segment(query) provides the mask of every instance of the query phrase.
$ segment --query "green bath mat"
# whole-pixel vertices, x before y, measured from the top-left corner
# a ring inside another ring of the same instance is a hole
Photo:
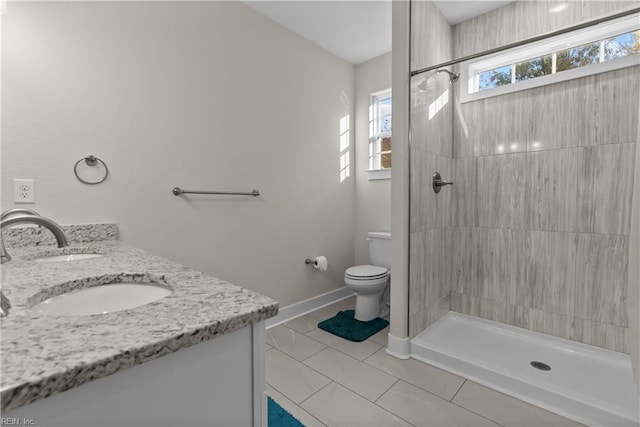
[[[332,334],[351,341],[357,342],[361,342],[385,328],[389,323],[388,321],[378,317],[370,321],[364,322],[354,319],[355,310],[347,310],[340,312],[333,317],[319,323],[318,327]]]
[[[268,397],[268,427],[304,427],[304,425],[276,402],[270,397]]]

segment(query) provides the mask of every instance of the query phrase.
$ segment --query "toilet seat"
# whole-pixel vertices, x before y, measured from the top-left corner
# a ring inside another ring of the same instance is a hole
[[[356,281],[376,281],[379,279],[386,279],[389,274],[389,270],[383,267],[370,265],[361,265],[348,268],[345,273],[345,278],[347,278]]]

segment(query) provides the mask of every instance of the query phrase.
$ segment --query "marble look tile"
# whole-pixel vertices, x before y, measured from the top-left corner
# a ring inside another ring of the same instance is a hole
[[[417,426],[456,426],[463,427],[498,426],[498,425],[450,402],[425,391],[403,381],[399,381],[377,401],[377,405]]]
[[[395,377],[387,374],[364,363],[331,348],[328,348],[306,360],[304,363],[316,371],[373,402],[377,399],[397,381]]]
[[[628,251],[628,236],[613,236],[590,234],[580,234],[578,240],[576,262],[576,299],[575,316],[584,319],[597,321],[613,325],[627,327],[628,323],[626,306],[627,292]]]
[[[589,124],[595,120],[593,103],[593,98],[587,95],[593,84],[593,79],[587,77],[544,86],[530,90],[531,96],[531,104],[529,110],[532,117],[531,126],[531,136],[526,150],[532,152],[584,146],[588,141],[595,140],[593,127]]]
[[[429,283],[427,267],[427,255],[426,238],[427,232],[414,232],[410,234],[409,276],[409,292],[411,296],[409,300],[409,313],[414,314],[424,310],[426,306],[427,290]]]
[[[413,359],[404,360],[396,358],[387,354],[385,349],[382,349],[364,361],[366,363],[378,369],[382,370],[411,384],[450,401],[465,380],[462,378],[450,373]]]
[[[409,337],[413,338],[420,333],[425,329],[426,329],[428,317],[427,315],[426,308],[425,309],[415,312],[410,313],[409,318]]]
[[[293,319],[284,323],[284,326],[297,332],[304,334],[316,328],[317,328],[318,320],[308,315],[304,315]]]
[[[479,151],[478,143],[481,132],[477,123],[481,123],[479,117],[482,113],[482,109],[477,106],[475,102],[470,102],[462,104],[459,101],[459,83],[452,86],[454,91],[453,128],[453,157],[457,159],[475,156]],[[456,74],[460,72],[460,68],[457,64],[454,68]]]
[[[583,320],[575,317],[531,308],[527,309],[525,328],[535,331],[579,342],[584,342],[583,329]]]
[[[451,290],[461,293],[467,288],[471,289],[478,288],[477,279],[472,273],[472,229],[469,227],[455,227],[452,232],[451,272]]]
[[[266,390],[269,397],[270,397],[284,409],[294,416],[297,419],[306,427],[324,427],[325,425],[318,420],[292,401],[269,385],[268,384]]]
[[[451,306],[453,311],[478,317],[494,321],[513,325],[515,322],[517,306],[500,301],[497,301],[480,297],[461,294],[453,292],[451,298]]]
[[[312,355],[317,353],[326,347],[326,346],[304,335],[284,326],[277,326],[267,330],[267,343],[275,348],[292,357],[300,361],[304,360]]]
[[[452,180],[452,159],[436,155],[417,149],[412,149],[410,162],[411,166],[410,215],[410,232],[428,230],[436,228],[449,226],[451,221],[450,215],[451,195],[451,187],[445,187],[437,195],[432,189],[431,183],[433,174],[439,171],[443,180]]]
[[[605,234],[616,234],[629,235],[630,221],[635,152],[635,143],[593,146],[588,148],[585,156],[579,159],[578,170],[578,225],[579,231]]]
[[[527,208],[525,212],[527,228],[533,230],[574,231],[577,215],[578,197],[577,170],[579,157],[584,156],[586,149],[576,149],[554,150],[527,154],[527,169],[528,173],[526,185]]]
[[[638,133],[638,111],[640,104],[640,80],[637,75],[640,71],[640,66],[634,66],[593,76],[594,83],[583,88],[595,93],[586,99],[595,99],[595,103],[589,103],[597,109],[592,120],[585,123],[595,135],[595,140],[587,143],[603,144],[622,143],[637,141]]]
[[[411,71],[447,61],[452,59],[451,26],[433,2],[427,1],[417,1],[411,3],[411,34],[410,36],[412,41],[411,46]],[[414,42],[416,41],[426,41],[424,42]]]
[[[449,290],[446,295],[428,306],[426,310],[427,316],[427,327],[434,323],[438,320],[444,315],[450,311],[451,307],[451,293]]]
[[[526,239],[526,253],[525,280],[522,286],[517,289],[516,304],[556,313],[573,316],[575,304],[575,262],[577,247],[578,235],[573,233],[538,231],[528,231]]]
[[[568,2],[568,8],[558,13],[549,13],[549,9],[553,4],[553,0],[543,0],[539,1],[524,1],[514,2],[458,24],[453,27],[453,53],[455,58],[486,50],[562,28],[618,10],[624,7],[629,7],[630,2],[585,1],[575,2]]]
[[[426,279],[425,306],[430,306],[438,301],[442,298],[448,296],[451,290],[451,270],[452,262],[451,258],[452,248],[452,236],[453,232],[451,228],[441,228],[427,231],[425,234],[425,258],[426,271],[424,272]]]
[[[452,158],[453,154],[453,123],[452,119],[453,107],[453,99],[452,86],[449,81],[449,76],[445,73],[430,74],[423,86],[424,86],[427,93],[426,98],[426,117],[419,118],[425,127],[425,139],[421,147],[426,151],[440,156]]]
[[[403,420],[379,407],[366,399],[347,389],[336,383],[332,383],[323,389],[304,402],[301,407],[323,423],[329,426],[409,426],[410,424]]]
[[[481,108],[481,113],[472,115],[478,121],[468,124],[477,128],[474,134],[478,138],[475,144],[477,148],[477,155],[484,156],[503,154],[509,154],[525,152],[530,141],[531,135],[530,129],[533,118],[531,114],[531,91],[521,91],[485,99],[478,103],[472,108]]]
[[[320,329],[314,329],[307,334],[306,336],[342,352],[356,359],[361,360],[365,359],[380,349],[382,346],[374,342],[367,340],[360,342],[354,342],[344,339]]]
[[[483,227],[506,228],[524,228],[524,214],[527,208],[525,204],[525,188],[527,172],[527,160],[524,154],[493,156],[478,158],[477,171],[477,181],[476,200],[478,219],[478,226]]]
[[[516,303],[516,294],[518,289],[524,286],[525,282],[525,258],[524,260],[526,232],[522,230],[475,228],[472,231],[472,279],[471,284],[478,284],[475,288],[469,289],[469,294],[512,304]]]
[[[505,426],[552,426],[556,427],[565,426],[578,426],[582,425],[514,398],[495,391],[467,380],[453,400],[454,403],[475,413]]]
[[[602,322],[583,320],[583,335],[585,343],[615,351],[626,353],[630,353],[629,340],[629,328],[601,323]]]
[[[477,179],[476,166],[477,162],[477,158],[467,157],[469,158],[454,159],[454,171],[453,180],[454,184],[451,188],[451,210],[452,216],[451,225],[459,227],[462,226],[473,226],[477,225],[476,185]]]
[[[276,349],[274,349],[266,353],[266,365],[267,383],[274,388],[297,404],[299,404],[306,399],[330,383],[329,379]]]

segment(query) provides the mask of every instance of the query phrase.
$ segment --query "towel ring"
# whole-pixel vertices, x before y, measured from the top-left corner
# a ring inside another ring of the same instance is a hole
[[[90,185],[94,185],[102,183],[107,177],[109,173],[109,170],[105,162],[98,158],[92,155],[84,158],[77,161],[74,167],[74,173],[77,179],[81,182]],[[104,176],[100,179],[96,181],[90,182],[92,181],[87,181],[81,178],[78,173],[78,167],[83,160],[86,165],[93,167],[100,163],[104,166],[105,170]]]

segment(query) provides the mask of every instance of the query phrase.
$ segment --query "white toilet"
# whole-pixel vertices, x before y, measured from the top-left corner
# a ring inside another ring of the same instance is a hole
[[[385,307],[382,301],[389,284],[391,257],[391,232],[368,232],[369,248],[369,260],[372,265],[360,265],[351,267],[346,270],[344,279],[346,286],[356,293],[356,298],[355,319],[361,321],[369,321],[379,316]]]

